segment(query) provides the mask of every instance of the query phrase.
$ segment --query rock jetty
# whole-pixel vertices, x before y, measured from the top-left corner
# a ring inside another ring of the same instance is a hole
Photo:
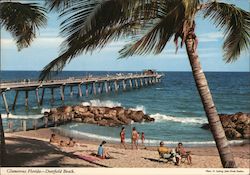
[[[150,122],[154,121],[154,118],[152,118],[148,115],[144,114],[144,112],[142,111],[135,111],[130,109],[126,109],[122,107],[114,107],[110,108],[110,107],[88,106],[78,105],[76,106],[64,106],[57,108],[52,108],[49,112],[45,112],[44,114],[46,118],[50,121],[52,121],[58,124],[72,121],[92,124],[96,124],[102,126],[111,126],[111,127],[131,124],[131,122]]]
[[[245,113],[240,112],[233,114],[219,114],[219,116],[226,134],[227,138],[231,140],[234,139],[250,139],[250,115],[249,113]],[[209,124],[205,124],[201,127],[204,129],[209,129]]]

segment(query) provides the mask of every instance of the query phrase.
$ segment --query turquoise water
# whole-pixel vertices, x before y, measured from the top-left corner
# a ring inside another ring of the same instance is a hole
[[[77,86],[74,90],[74,96],[70,98],[69,87],[65,92],[65,104],[78,104],[84,102],[89,102],[96,105],[117,106],[122,106],[130,108],[143,110],[157,120],[153,123],[134,123],[126,127],[126,137],[129,142],[131,128],[135,126],[139,132],[145,132],[146,144],[158,144],[160,140],[164,140],[169,144],[175,144],[180,141],[190,145],[202,145],[213,144],[213,140],[210,131],[204,130],[200,128],[203,123],[208,123],[193,79],[192,73],[188,72],[163,72],[165,75],[161,83],[143,88],[131,90],[124,92],[105,94],[105,93],[94,96],[90,95],[89,97],[84,96],[80,98],[77,95]],[[250,112],[250,72],[240,73],[224,73],[208,72],[206,74],[213,97],[219,113]],[[73,123],[59,127],[59,131],[67,135],[78,137],[87,137],[97,139],[103,139],[111,141],[119,141],[119,137],[120,127],[104,127],[87,124]],[[17,103],[16,111],[12,111],[12,115],[16,118],[22,117],[27,117],[32,118],[41,116],[41,112],[49,108],[62,105],[60,97],[59,89],[55,91],[55,102],[51,105],[50,98],[50,91],[45,91],[44,105],[41,108],[36,106],[35,92],[31,92],[29,98],[29,111],[24,108],[24,93],[20,94]],[[25,78],[36,79],[39,73],[34,71],[27,72],[3,71],[1,73],[2,81],[21,80]],[[85,76],[89,74],[96,75],[114,74],[117,72],[79,72],[63,72],[60,77],[73,77]],[[10,104],[13,103],[14,92],[7,92],[7,99]],[[0,103],[1,107],[0,112],[5,113],[1,98]],[[16,119],[16,121],[17,125],[21,123]],[[3,120],[6,128],[6,119]],[[85,92],[85,86],[81,89]]]

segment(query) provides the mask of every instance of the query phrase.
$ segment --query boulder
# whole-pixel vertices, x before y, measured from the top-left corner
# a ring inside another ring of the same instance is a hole
[[[148,115],[145,115],[143,116],[144,122],[152,122],[156,120]]]
[[[138,122],[142,122],[143,120],[144,113],[141,111],[132,111],[129,115],[129,119],[130,117],[133,121]]]
[[[75,106],[74,109],[75,113],[80,114],[85,113],[89,110],[88,106]]]
[[[107,120],[103,119],[99,121],[97,121],[97,123],[98,125],[103,126],[107,126],[108,124]]]
[[[100,113],[99,112],[98,107],[96,107],[90,106],[89,109],[90,112],[96,115]]]
[[[74,118],[73,121],[78,122],[82,122],[82,119],[80,118]]]
[[[225,135],[226,133],[227,138],[232,139],[240,139],[242,137],[241,133],[240,133],[234,129],[230,128],[226,128],[225,131]]]
[[[94,118],[95,115],[89,111],[86,112],[81,114],[82,118]]]
[[[114,115],[108,114],[104,114],[103,117],[103,119],[112,120],[116,119],[116,116]]]
[[[99,114],[105,114],[106,112],[106,107],[99,107],[98,111],[99,109]]]
[[[69,113],[74,109],[70,106],[64,106],[63,111],[65,113]]]
[[[95,121],[99,121],[103,119],[102,118],[105,116],[102,114],[98,114],[94,116]]]
[[[86,117],[81,120],[85,123],[93,124],[96,124],[96,120],[95,122],[94,118],[90,117]]]

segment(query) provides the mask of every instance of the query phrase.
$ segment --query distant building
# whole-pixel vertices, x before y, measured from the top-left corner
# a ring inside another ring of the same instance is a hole
[[[143,70],[143,74],[146,75],[152,75],[156,74],[156,71],[154,70],[149,69],[147,70]]]

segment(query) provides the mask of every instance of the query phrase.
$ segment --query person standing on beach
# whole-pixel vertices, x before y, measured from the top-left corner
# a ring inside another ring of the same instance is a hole
[[[123,144],[123,146],[126,150],[125,139],[125,127],[122,127],[120,134],[121,144],[122,146]]]
[[[145,136],[143,131],[141,134],[141,141],[143,146],[144,146]]]
[[[138,149],[137,141],[138,137],[138,134],[135,127],[133,127],[131,136],[132,148],[133,149],[135,145],[136,149]]]

